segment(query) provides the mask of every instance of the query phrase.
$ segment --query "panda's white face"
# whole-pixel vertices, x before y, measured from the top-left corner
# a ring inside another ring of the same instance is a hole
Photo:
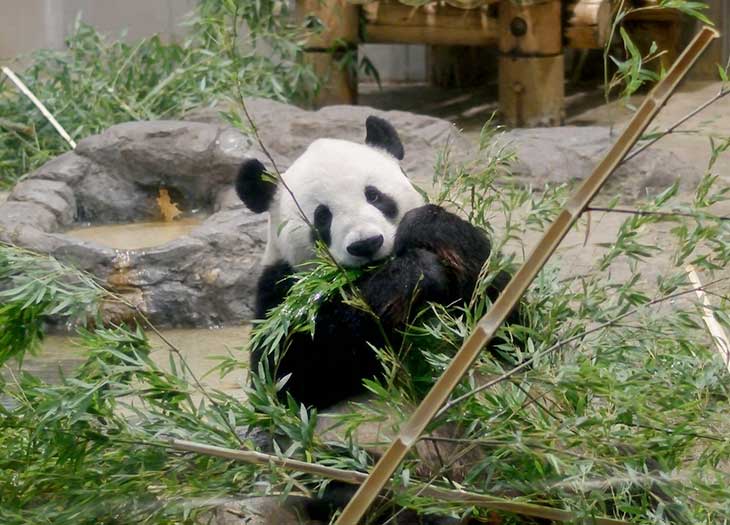
[[[402,171],[397,160],[386,152],[369,146],[336,139],[318,139],[306,151],[282,176],[301,208],[317,231],[314,235],[288,191],[280,184],[269,210],[269,238],[263,263],[268,264],[284,259],[291,265],[297,265],[312,259],[314,254],[314,243],[317,238],[324,240],[337,263],[347,267],[357,267],[390,255],[397,226],[405,213],[424,204],[423,199]]]

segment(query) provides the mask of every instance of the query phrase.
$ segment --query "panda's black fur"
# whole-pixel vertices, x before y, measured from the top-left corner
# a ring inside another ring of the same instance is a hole
[[[277,378],[292,374],[281,394],[289,393],[299,402],[317,408],[325,408],[363,392],[363,380],[376,377],[382,368],[370,345],[380,347],[385,345],[384,335],[396,346],[399,330],[404,326],[409,311],[418,312],[427,301],[448,304],[469,299],[472,295],[480,270],[490,253],[490,242],[484,233],[467,222],[437,206],[426,205],[406,213],[396,232],[393,257],[376,271],[366,274],[355,283],[368,305],[379,318],[385,335],[371,314],[345,304],[339,298],[323,303],[318,310],[314,337],[307,333],[295,334],[287,351],[276,368]],[[282,261],[265,268],[258,284],[256,314],[261,317],[284,300],[291,283],[287,278],[294,271],[288,263]],[[264,349],[258,348],[253,351],[251,370],[257,370]],[[490,290],[493,299],[499,291],[494,288]]]

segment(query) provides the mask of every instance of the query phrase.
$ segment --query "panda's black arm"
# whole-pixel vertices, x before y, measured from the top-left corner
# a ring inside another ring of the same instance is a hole
[[[265,267],[258,281],[257,286],[256,301],[254,311],[256,319],[264,319],[269,311],[283,302],[293,283],[289,278],[293,273],[293,269],[290,264],[283,260]]]
[[[361,286],[365,299],[382,321],[393,327],[406,322],[409,312],[416,313],[427,301],[445,304],[468,301],[472,294],[482,268],[491,252],[491,244],[485,232],[466,221],[438,206],[426,205],[410,211],[403,218],[396,232],[393,259],[376,272],[367,277]],[[493,289],[488,291],[493,300],[510,277],[506,273],[494,280]]]

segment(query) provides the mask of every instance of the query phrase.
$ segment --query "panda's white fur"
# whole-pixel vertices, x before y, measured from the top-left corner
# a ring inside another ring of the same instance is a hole
[[[386,257],[391,253],[396,228],[405,213],[424,204],[423,198],[404,174],[397,160],[385,151],[370,146],[337,139],[319,139],[312,143],[307,149],[281,176],[308,219],[312,221],[317,207],[322,204],[329,208],[333,216],[329,249],[336,261],[346,267],[354,267]],[[313,258],[314,246],[311,233],[290,193],[281,184],[269,209],[269,226],[268,241],[263,264],[272,264],[283,259],[293,266],[299,265]],[[364,193],[367,186],[373,186],[394,199],[398,206],[397,216],[389,218],[366,200]],[[385,240],[373,258],[367,259],[351,255],[346,249],[351,243],[381,234]]]

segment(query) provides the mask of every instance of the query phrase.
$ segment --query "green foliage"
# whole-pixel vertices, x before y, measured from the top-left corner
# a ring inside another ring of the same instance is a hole
[[[96,311],[104,291],[91,277],[60,263],[52,257],[42,256],[4,244],[0,243],[0,307],[0,366],[13,356],[22,362],[25,351],[36,351],[43,336],[44,324],[52,316],[70,323],[84,323]]]
[[[201,523],[194,518],[214,500],[223,501],[232,496],[236,485],[248,486],[256,479],[255,469],[246,465],[234,465],[204,457],[197,458],[168,452],[161,436],[185,437],[226,446],[235,446],[237,441],[221,418],[220,411],[197,401],[189,379],[180,371],[183,367],[171,357],[172,372],[165,372],[149,358],[149,346],[142,331],[120,327],[82,332],[81,344],[88,350],[87,360],[78,370],[58,384],[50,385],[29,374],[23,374],[11,383],[3,385],[0,410],[0,521],[5,524],[78,524]]]
[[[642,51],[626,29],[625,23],[629,15],[641,12],[649,12],[659,9],[674,9],[707,25],[714,25],[702,11],[707,9],[706,3],[690,0],[661,0],[656,5],[634,6],[627,0],[620,0],[617,5],[609,36],[604,49],[604,93],[607,104],[613,92],[619,90],[618,98],[626,105],[630,107],[629,98],[645,85],[654,83],[665,74],[663,68],[655,66],[658,59],[668,51],[659,48],[656,42],[652,41],[649,49]]]
[[[558,259],[541,273],[526,297],[521,324],[502,327],[499,351],[532,361],[529,367],[484,389],[485,380],[507,373],[511,368],[485,351],[423,439],[438,444],[441,429],[460,428],[449,457],[470,453],[458,487],[495,496],[521,494],[522,500],[572,509],[580,515],[613,514],[636,523],[666,524],[671,517],[683,516],[691,523],[712,523],[730,516],[727,465],[730,458],[726,416],[728,373],[706,333],[683,268],[689,262],[702,270],[721,325],[730,326],[722,278],[712,274],[730,260],[729,224],[711,210],[728,199],[729,188],[719,187],[714,161],[727,150],[728,141],[714,141],[711,164],[691,203],[681,203],[674,186],[641,207],[648,214],[629,216],[590,267],[578,271]],[[177,351],[171,347],[166,368],[157,365],[142,329],[112,327],[80,331],[79,343],[87,352],[86,362],[58,384],[47,384],[28,373],[3,373],[0,419],[0,520],[4,523],[198,523],[212,505],[253,494],[283,494],[321,487],[311,476],[169,451],[165,438],[176,437],[232,448],[240,448],[246,426],[256,426],[276,434],[275,454],[365,472],[373,460],[354,438],[337,443],[314,432],[321,417],[292,401],[280,403],[267,370],[257,370],[245,402],[220,392],[203,389]],[[494,130],[485,128],[482,145],[474,158],[458,163],[445,151],[436,176],[436,201],[458,208],[492,235],[496,251],[485,266],[479,288],[463,309],[433,305],[418,314],[402,348],[378,348],[388,380],[367,383],[374,401],[331,421],[348,433],[370,422],[405,418],[491,304],[483,291],[496,274],[524,259],[524,240],[554,218],[568,194],[566,186],[537,191],[514,184],[506,174],[513,153]],[[3,331],[23,321],[23,310],[31,309],[35,336],[16,336],[12,355],[19,356],[38,340],[51,313],[84,319],[107,294],[91,279],[47,257],[2,246]],[[317,305],[337,292],[353,305],[366,308],[349,286],[357,272],[343,273],[321,253],[317,261],[297,275],[292,293],[253,334],[252,342],[278,348],[293,330],[312,330]],[[398,503],[427,512],[480,515],[484,511],[450,505],[418,495],[419,463],[414,455],[406,460],[396,479]],[[242,378],[247,357],[236,352],[221,361],[218,370]],[[658,246],[651,227],[668,220],[672,228]],[[453,487],[448,467],[430,482]],[[656,259],[661,249],[666,269]]]
[[[78,22],[63,51],[39,51],[32,56],[30,66],[19,75],[76,141],[123,121],[182,117],[190,110],[212,105],[232,96],[238,86],[246,96],[260,96],[285,101],[309,97],[317,88],[317,80],[311,69],[301,62],[301,45],[304,29],[286,22],[289,18],[275,9],[283,3],[272,1],[250,2],[246,0],[202,0],[190,22],[191,36],[181,44],[163,42],[157,35],[132,44],[107,40],[91,27]],[[67,145],[27,98],[2,75],[0,87],[0,187],[9,186],[21,176],[68,149]]]

